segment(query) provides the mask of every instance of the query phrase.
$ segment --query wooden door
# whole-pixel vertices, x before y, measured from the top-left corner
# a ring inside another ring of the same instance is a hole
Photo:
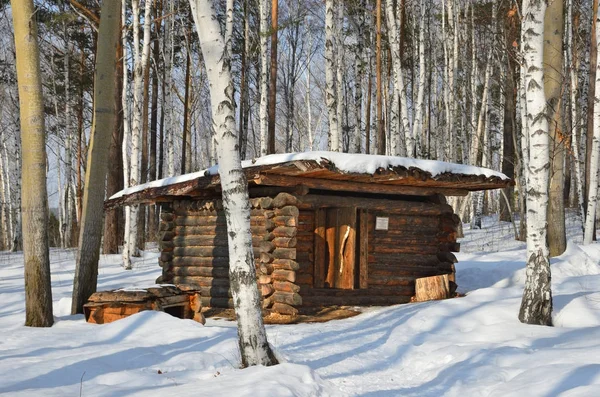
[[[328,208],[317,211],[315,226],[315,288],[355,289],[356,264],[356,236],[357,214],[356,208]]]

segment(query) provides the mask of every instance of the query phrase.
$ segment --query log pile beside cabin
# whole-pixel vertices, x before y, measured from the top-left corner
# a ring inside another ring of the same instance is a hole
[[[469,191],[507,186],[511,181],[471,176],[433,182],[426,174],[396,170],[394,179],[382,172],[377,180],[348,176],[317,162],[302,161],[267,167],[255,167],[246,170],[251,198],[251,226],[258,286],[265,311],[294,316],[305,308],[335,305],[383,305],[409,302],[415,295],[415,280],[444,274],[453,283],[455,256],[460,247],[456,241],[459,219],[447,203],[444,194],[464,195]],[[160,241],[162,274],[156,282],[186,286],[200,292],[202,307],[233,308],[228,276],[228,248],[226,222],[218,187],[218,176],[208,176],[176,185],[154,188],[114,200],[109,205],[143,202],[157,202],[161,208]],[[409,180],[409,185],[395,184]]]

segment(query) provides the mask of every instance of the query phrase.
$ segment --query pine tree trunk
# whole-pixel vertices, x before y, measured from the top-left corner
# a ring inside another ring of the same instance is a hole
[[[218,143],[217,152],[221,181],[223,202],[227,223],[230,266],[229,271],[231,290],[237,318],[239,343],[243,366],[277,364],[268,344],[262,318],[259,293],[257,287],[250,229],[250,209],[246,178],[241,168],[241,161],[237,149],[238,140],[235,122],[235,110],[233,94],[233,84],[229,59],[230,55],[227,50],[231,45],[224,43],[214,7],[211,0],[189,0],[197,30],[207,71],[211,97],[212,113]],[[228,6],[227,14],[231,14],[234,10]]]
[[[563,33],[563,0],[554,0],[548,3],[544,21],[544,89],[546,98],[548,103],[547,108],[548,119],[550,120],[550,152],[551,166],[548,211],[548,240],[551,257],[561,255],[566,249],[565,213],[564,204],[564,177],[565,147],[562,118],[562,92],[563,51],[562,47]]]
[[[115,94],[115,103],[116,115],[111,137],[109,151],[109,164],[111,164],[108,170],[106,196],[109,197],[123,189],[123,168],[121,152],[120,153],[123,139],[123,108],[122,104],[123,76],[123,63],[120,61],[123,57],[123,49],[122,42],[119,40],[117,44],[117,50],[116,59],[118,60],[116,76],[117,84]],[[110,209],[105,212],[103,247],[103,254],[118,254],[118,249],[119,241],[121,241],[121,224],[123,220],[123,213],[122,209]]]
[[[547,217],[549,170],[549,145],[548,122],[545,116],[546,102],[543,86],[544,17],[546,8],[545,0],[525,0],[523,8],[524,19],[522,25],[524,50],[523,51],[524,65],[526,72],[523,76],[526,89],[527,113],[527,128],[529,135],[529,156],[527,178],[527,261],[525,286],[519,316],[521,322],[531,324],[552,325],[552,306],[551,277],[547,239]]]
[[[16,63],[19,98],[21,136],[22,146],[28,149],[23,151],[22,166],[22,189],[21,210],[23,226],[23,248],[24,262],[26,326],[47,327],[53,325],[53,315],[47,226],[48,222],[48,210],[46,180],[46,161],[44,113],[36,15],[32,0],[11,0],[11,6],[13,21],[16,56]]]
[[[98,45],[94,81],[94,109],[85,179],[83,199],[83,206],[74,280],[71,313],[83,313],[83,305],[96,290],[103,221],[103,207],[106,176],[108,167],[110,138],[116,118],[115,99],[117,67],[116,51],[119,38],[121,0],[103,1],[98,38]]]

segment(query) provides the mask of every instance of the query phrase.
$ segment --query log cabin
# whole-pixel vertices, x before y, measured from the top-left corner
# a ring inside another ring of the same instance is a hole
[[[415,281],[437,275],[453,282],[455,258],[452,252],[458,252],[457,230],[460,220],[446,200],[446,196],[464,196],[473,191],[503,188],[513,183],[506,175],[488,169],[428,160],[418,160],[397,157],[320,152],[271,155],[242,163],[248,183],[251,208],[251,228],[258,286],[265,311],[294,316],[304,309],[334,305],[385,305],[409,302],[415,294]],[[222,204],[218,169],[214,167],[208,170],[153,182],[123,190],[104,203],[106,208],[130,204],[153,203],[160,207],[159,247],[162,273],[156,282],[182,285],[198,289],[203,307],[233,308],[228,279],[228,255],[226,222]]]

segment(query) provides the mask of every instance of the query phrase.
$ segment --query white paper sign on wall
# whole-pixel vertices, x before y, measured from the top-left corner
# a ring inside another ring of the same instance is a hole
[[[387,217],[376,217],[375,228],[375,230],[388,230],[389,226],[389,218]]]

